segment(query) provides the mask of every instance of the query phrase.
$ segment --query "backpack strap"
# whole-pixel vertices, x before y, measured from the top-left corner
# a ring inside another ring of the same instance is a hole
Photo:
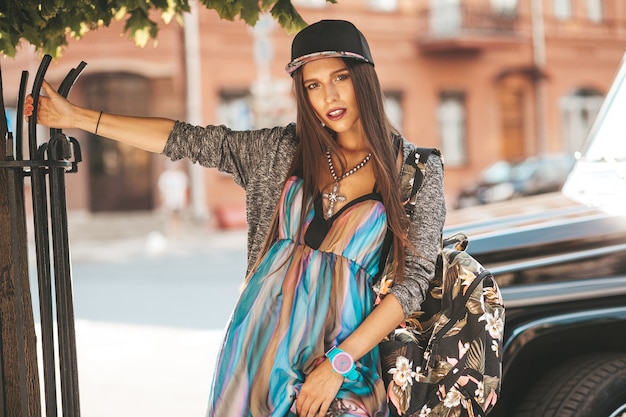
[[[417,147],[410,153],[405,162],[403,169],[403,184],[405,177],[404,173],[407,172],[412,173],[412,177],[410,192],[406,199],[403,200],[407,216],[412,216],[417,202],[417,195],[422,185],[425,175],[427,162],[431,154],[436,154],[441,160],[441,154],[439,150],[435,148],[423,148]]]
[[[401,179],[401,196],[403,204],[405,208],[406,215],[410,218],[414,212],[418,194],[423,182],[425,174],[427,162],[432,152],[441,158],[441,154],[439,150],[435,148],[421,148],[417,147],[412,150],[404,161],[402,166]],[[377,283],[384,274],[388,268],[388,259],[393,240],[392,232],[388,230],[383,244],[382,253],[380,260],[378,272],[373,282]],[[397,152],[402,152],[402,136],[394,136],[394,142]]]

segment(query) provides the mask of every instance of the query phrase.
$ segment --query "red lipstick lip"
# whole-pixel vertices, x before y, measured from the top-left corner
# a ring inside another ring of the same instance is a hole
[[[329,120],[334,121],[340,120],[345,114],[347,109],[343,108],[336,108],[327,112],[326,115]],[[332,113],[337,113],[335,114]]]

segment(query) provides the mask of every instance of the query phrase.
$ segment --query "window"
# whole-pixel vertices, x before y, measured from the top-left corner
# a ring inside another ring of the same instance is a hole
[[[445,36],[456,35],[461,31],[463,19],[460,0],[430,0],[430,26],[431,34],[437,36]]]
[[[438,119],[441,149],[444,155],[447,166],[460,166],[466,164],[466,132],[465,123],[466,119],[465,104],[465,94],[462,92],[451,92],[447,91],[440,94],[440,99],[437,117]]]
[[[369,0],[369,6],[372,10],[386,12],[391,12],[396,11],[398,6],[397,4],[397,0]]]
[[[217,118],[219,123],[225,125],[234,130],[249,130],[254,128],[254,118],[251,107],[251,102],[252,98],[250,94],[246,92],[233,93],[227,92],[222,92],[220,95],[220,102],[217,109]]]
[[[562,119],[563,142],[564,142],[563,148],[565,152],[571,153],[580,150],[591,126],[598,112],[603,100],[603,95],[598,91],[591,89],[579,89],[572,94],[562,97],[560,103]]]
[[[491,0],[491,5],[494,12],[499,15],[514,15],[517,10],[518,0]]]
[[[602,22],[604,18],[603,13],[603,0],[586,0],[587,14],[590,21],[596,23]]]
[[[571,0],[553,0],[553,12],[555,17],[560,20],[568,20],[572,18],[572,7]]]

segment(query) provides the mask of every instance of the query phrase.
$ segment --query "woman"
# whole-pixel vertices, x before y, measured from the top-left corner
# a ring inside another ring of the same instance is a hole
[[[381,379],[377,344],[419,306],[432,275],[445,215],[442,168],[438,157],[430,158],[414,217],[407,219],[400,197],[400,171],[412,145],[396,136],[384,114],[382,94],[367,41],[357,28],[347,21],[325,20],[306,27],[292,41],[292,59],[286,70],[293,77],[297,108],[297,122],[286,127],[238,132],[219,126],[198,127],[167,119],[125,117],[77,107],[59,96],[46,83],[38,104],[38,123],[59,128],[79,128],[155,152],[161,152],[174,160],[186,158],[228,173],[246,190],[248,224],[248,276],[228,327],[216,367],[209,407],[209,416],[388,416],[385,388]],[[394,240],[392,257],[397,283],[374,309],[375,297],[371,289],[380,264],[386,235]],[[24,109],[27,117],[33,113],[32,98]]]

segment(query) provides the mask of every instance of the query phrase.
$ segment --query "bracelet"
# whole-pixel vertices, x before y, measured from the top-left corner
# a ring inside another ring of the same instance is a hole
[[[97,135],[98,133],[99,124],[103,113],[103,111],[100,111],[96,126],[95,130],[94,135]]]

